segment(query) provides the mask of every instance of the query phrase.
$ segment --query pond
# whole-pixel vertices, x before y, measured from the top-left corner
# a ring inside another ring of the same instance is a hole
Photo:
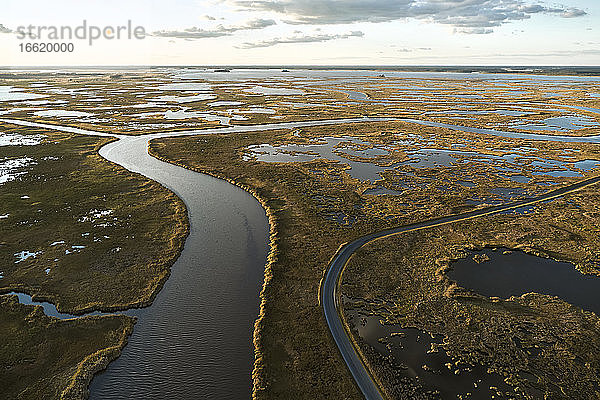
[[[518,296],[532,292],[555,296],[569,303],[589,311],[600,313],[600,278],[592,275],[585,275],[576,270],[573,264],[535,256],[519,251],[513,251],[503,248],[494,250],[489,248],[479,251],[468,251],[466,257],[452,263],[452,268],[447,275],[461,286],[488,297],[508,298],[512,296]],[[476,260],[488,259],[490,260],[478,263]]]

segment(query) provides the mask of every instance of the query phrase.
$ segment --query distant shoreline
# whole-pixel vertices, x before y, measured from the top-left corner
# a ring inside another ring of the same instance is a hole
[[[365,70],[409,72],[438,72],[461,73],[489,73],[494,74],[498,73],[521,74],[559,75],[582,76],[600,76],[600,66],[472,66],[468,65],[462,66],[422,66],[414,65],[410,66],[364,65],[212,65],[138,65],[110,66],[0,66],[0,70],[6,71],[17,70],[61,69],[76,70],[80,69],[93,70],[104,70],[108,69],[115,70],[143,70],[165,68],[170,68],[237,69],[274,69],[279,70],[283,69],[292,70]]]

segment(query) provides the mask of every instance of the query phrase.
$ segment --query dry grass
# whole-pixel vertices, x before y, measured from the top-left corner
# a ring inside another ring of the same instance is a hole
[[[93,309],[106,310],[148,305],[168,277],[170,266],[178,256],[187,234],[187,219],[185,205],[172,193],[160,185],[103,159],[97,153],[98,148],[109,140],[104,139],[51,132],[43,130],[2,125],[2,132],[27,135],[42,134],[47,137],[42,144],[34,146],[0,146],[0,159],[26,157],[33,159],[35,163],[25,168],[26,174],[3,184],[0,194],[0,213],[9,215],[0,222],[0,260],[4,277],[0,281],[0,292],[20,291],[52,302],[62,311],[79,313]],[[27,251],[39,254],[19,262],[16,253]]]

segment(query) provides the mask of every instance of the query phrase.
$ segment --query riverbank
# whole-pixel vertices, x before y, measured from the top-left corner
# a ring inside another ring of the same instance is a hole
[[[259,142],[267,137],[278,136],[279,131],[233,135],[160,139],[150,142],[150,154],[197,171],[223,178],[247,189],[262,201],[263,205],[269,212],[272,228],[272,251],[269,261],[270,273],[261,293],[261,316],[257,323],[254,336],[256,356],[253,394],[253,398],[290,397],[290,398],[339,396],[360,399],[337,353],[324,350],[330,348],[331,342],[318,303],[317,294],[322,272],[319,260],[329,258],[337,247],[340,230],[335,223],[328,224],[322,219],[306,214],[302,208],[307,205],[295,187],[292,191],[284,185],[272,186],[271,183],[283,179],[289,182],[289,174],[297,175],[292,168],[281,167],[274,177],[272,169],[253,162],[250,171],[248,165],[241,160],[230,156],[249,143]],[[309,231],[319,240],[319,245],[312,248],[304,239],[310,236]],[[323,228],[316,232],[311,228],[310,220]],[[291,250],[299,246],[303,249],[301,254]],[[322,363],[327,367],[315,368]],[[292,280],[286,282],[283,275]],[[332,229],[338,234],[332,235]]]

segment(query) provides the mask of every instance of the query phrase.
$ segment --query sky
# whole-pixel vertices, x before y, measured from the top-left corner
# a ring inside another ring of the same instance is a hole
[[[600,65],[600,0],[568,0],[546,1],[524,0],[167,0],[2,0],[0,18],[0,66],[160,65]],[[72,52],[33,52],[32,44],[72,44]],[[79,26],[82,39],[67,36]],[[34,34],[35,38],[26,35],[29,26]]]

